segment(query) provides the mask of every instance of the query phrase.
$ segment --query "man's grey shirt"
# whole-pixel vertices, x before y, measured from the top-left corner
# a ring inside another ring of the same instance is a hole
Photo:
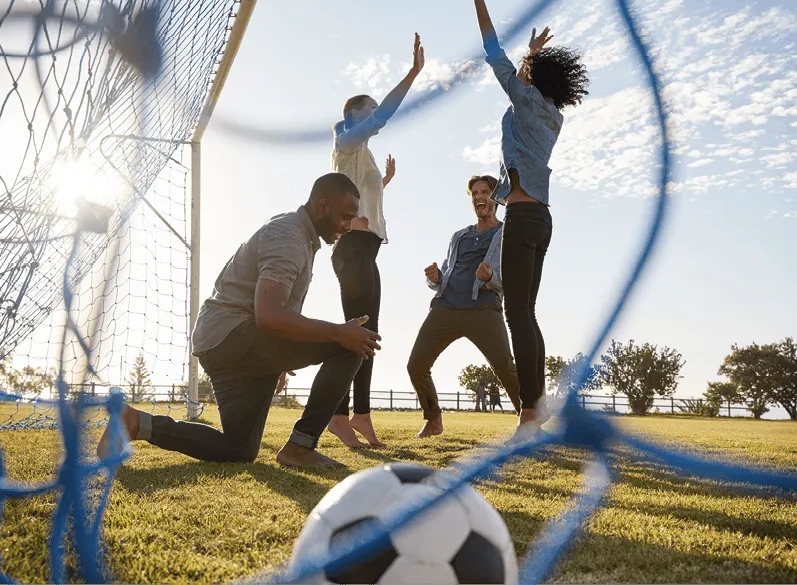
[[[274,216],[251,237],[241,245],[222,270],[215,283],[212,295],[206,299],[200,310],[192,335],[192,354],[197,355],[218,346],[237,325],[255,316],[254,300],[257,282],[261,279],[275,281],[289,288],[291,292],[285,308],[300,314],[311,281],[315,254],[320,248],[320,240],[306,209],[302,206],[295,211]]]

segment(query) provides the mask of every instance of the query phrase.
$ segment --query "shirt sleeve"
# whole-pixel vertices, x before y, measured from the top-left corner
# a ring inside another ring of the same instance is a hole
[[[359,123],[352,128],[337,133],[335,137],[335,144],[337,148],[343,152],[349,153],[354,151],[365,142],[373,136],[382,128],[386,125],[386,121],[381,119],[376,113],[372,113],[369,117]],[[342,123],[338,127],[342,128]]]
[[[487,54],[486,61],[491,67],[497,79],[512,103],[517,108],[525,106],[528,101],[528,89],[517,77],[517,70],[496,41],[485,43],[485,49]]]
[[[302,243],[295,238],[285,233],[281,233],[277,230],[267,228],[261,232],[258,244],[258,279],[262,279],[274,281],[292,289],[296,280],[303,269],[306,261],[302,248]]]

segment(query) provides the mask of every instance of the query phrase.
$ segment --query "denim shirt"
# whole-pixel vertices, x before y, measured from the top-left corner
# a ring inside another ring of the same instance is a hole
[[[477,301],[481,287],[497,293],[498,301],[502,303],[503,291],[500,273],[500,265],[502,232],[503,224],[499,222],[499,227],[493,237],[487,253],[483,261],[492,268],[492,275],[489,281],[485,283],[474,276],[472,299]],[[460,239],[472,226],[454,232],[450,242],[447,255],[440,270],[441,276],[439,283],[434,283],[427,279],[427,284],[431,289],[436,291],[435,298],[440,298],[444,292],[457,261],[458,244]]]
[[[527,194],[545,205],[549,205],[549,186],[551,169],[547,166],[562,127],[563,117],[553,104],[546,100],[535,86],[525,86],[517,77],[516,69],[499,45],[496,38],[484,42],[487,63],[492,67],[495,75],[511,102],[502,120],[501,158],[499,182],[493,198],[502,205],[512,189],[507,169],[517,169],[521,187]]]

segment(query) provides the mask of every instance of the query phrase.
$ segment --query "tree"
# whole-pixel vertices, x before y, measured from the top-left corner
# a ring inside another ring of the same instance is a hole
[[[559,356],[547,356],[545,360],[546,378],[548,378],[547,387],[547,392],[555,395],[558,391],[561,375],[563,370],[567,364],[563,357]]]
[[[5,367],[2,372],[6,383],[11,390],[17,394],[26,396],[39,397],[43,391],[54,387],[57,378],[57,374],[54,369],[44,369],[30,366],[26,366],[20,371]]]
[[[477,365],[471,364],[462,370],[458,378],[460,385],[473,395],[475,400],[477,387],[480,383],[484,384],[485,393],[489,394],[491,390],[497,390],[499,393],[504,388],[497,376],[489,365]],[[477,410],[479,409],[479,405],[477,401]]]
[[[790,336],[772,346],[775,353],[775,361],[773,371],[775,378],[773,390],[773,397],[787,412],[792,420],[797,420],[797,345]]]
[[[706,416],[718,416],[722,406],[729,403],[737,403],[743,400],[736,385],[730,382],[724,381],[708,382],[707,388],[704,394],[705,400]]]
[[[213,394],[211,382],[209,376],[204,371],[199,374],[198,381],[198,400],[201,402],[209,402],[213,401]]]
[[[718,370],[718,374],[725,376],[736,389],[755,419],[760,419],[762,415],[769,411],[768,405],[775,403],[775,389],[777,385],[778,353],[773,345],[763,346],[754,343],[746,347],[740,347],[734,344]]]
[[[144,400],[152,395],[150,374],[142,351],[135,359],[134,364],[125,380],[130,391],[131,398],[131,402],[138,402]]]
[[[637,345],[632,338],[626,345],[612,340],[610,348],[601,358],[599,379],[602,384],[611,388],[613,394],[626,394],[632,414],[643,415],[653,406],[655,396],[668,397],[673,395],[677,387],[681,369],[684,364],[680,353],[667,347],[660,349],[656,346],[648,344]]]
[[[577,386],[577,374],[582,367],[587,366],[587,376],[584,385],[578,389],[586,392],[599,390],[601,386],[599,368],[586,363],[588,357],[579,352],[572,360],[566,361],[560,356],[547,356],[546,361],[546,368],[549,379],[548,388],[553,394],[560,395],[568,393]]]

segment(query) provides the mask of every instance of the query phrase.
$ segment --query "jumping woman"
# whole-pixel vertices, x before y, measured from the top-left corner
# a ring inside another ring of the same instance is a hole
[[[502,119],[500,179],[492,198],[507,206],[502,237],[501,268],[505,297],[504,304],[519,379],[521,406],[517,430],[512,440],[522,440],[531,437],[550,415],[542,399],[545,386],[545,348],[535,309],[542,273],[543,261],[552,237],[552,220],[549,208],[549,182],[551,171],[547,165],[563,124],[562,108],[580,103],[587,92],[588,81],[580,53],[563,47],[544,48],[551,37],[546,27],[538,38],[534,28],[528,51],[518,72],[500,46],[484,0],[474,0],[487,61],[510,100],[510,105]]]
[[[332,264],[340,285],[343,310],[347,319],[368,317],[363,326],[377,333],[381,294],[381,282],[376,260],[381,245],[388,242],[383,207],[383,191],[395,174],[395,160],[389,154],[383,176],[369,147],[369,142],[396,112],[424,65],[424,50],[417,32],[414,41],[413,64],[408,73],[380,104],[369,95],[358,95],[347,100],[343,109],[343,120],[334,126],[334,144],[331,160],[333,170],[346,175],[356,184],[360,193],[359,215],[351,224],[351,231],[341,237],[333,250]],[[356,436],[355,430],[363,435],[371,446],[384,447],[383,443],[377,438],[370,414],[370,397],[373,363],[373,357],[363,362],[353,382],[353,414],[349,420],[349,393],[344,397],[327,428],[346,445],[355,448],[366,447]]]

